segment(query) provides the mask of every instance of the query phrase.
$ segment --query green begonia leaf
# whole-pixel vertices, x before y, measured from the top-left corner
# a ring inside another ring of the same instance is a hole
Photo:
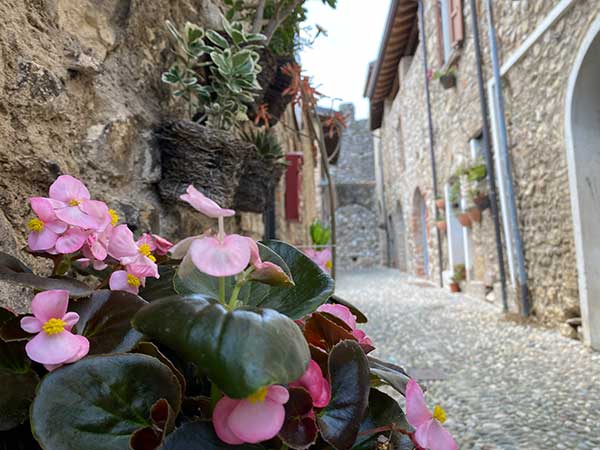
[[[245,307],[230,311],[215,301],[199,296],[184,296],[164,299],[149,304],[140,310],[133,319],[133,324],[136,329],[175,351],[181,356],[205,371],[209,379],[232,398],[245,398],[261,388],[273,384],[283,384],[296,380],[304,373],[310,359],[308,346],[298,326],[290,319],[274,310],[250,308]]]
[[[177,414],[181,403],[180,389],[176,378],[168,367],[151,357],[139,354],[116,354],[112,355],[88,357],[74,364],[62,367],[44,377],[40,385],[31,409],[31,422],[34,435],[45,450],[129,450],[130,435],[138,429],[151,425],[150,410],[158,400],[165,399]]]
[[[178,428],[166,438],[161,450],[256,450],[264,450],[264,446],[247,444],[234,446],[223,443],[216,435],[210,422],[199,422],[187,423]]]

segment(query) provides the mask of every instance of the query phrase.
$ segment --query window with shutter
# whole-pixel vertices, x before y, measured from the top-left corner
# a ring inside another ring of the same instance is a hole
[[[452,47],[455,47],[461,44],[464,38],[464,28],[463,17],[462,0],[450,0],[450,17],[451,39]]]
[[[290,153],[286,155],[286,162],[289,164],[286,170],[285,183],[286,187],[285,196],[285,215],[287,220],[292,221],[298,221],[300,218],[300,201],[301,179],[301,171],[303,160],[303,155],[300,153]]]
[[[435,9],[436,29],[438,45],[437,49],[438,63],[441,67],[445,62],[444,53],[444,40],[442,22],[442,10],[440,1],[439,0],[435,2]]]

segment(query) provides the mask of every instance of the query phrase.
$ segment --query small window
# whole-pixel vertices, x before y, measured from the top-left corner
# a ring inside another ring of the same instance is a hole
[[[449,62],[455,48],[461,45],[464,38],[464,26],[463,19],[462,0],[438,0],[437,4],[436,19],[436,25],[438,36],[438,56],[440,65],[444,65]]]

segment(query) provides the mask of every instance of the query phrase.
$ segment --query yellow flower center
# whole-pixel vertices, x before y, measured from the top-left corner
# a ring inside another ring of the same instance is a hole
[[[44,224],[40,219],[36,218],[32,218],[28,223],[28,228],[33,231],[36,232],[41,232],[44,228]]]
[[[433,414],[433,418],[437,420],[441,423],[443,424],[446,420],[446,414],[442,407],[438,405],[437,404],[434,408]]]
[[[141,285],[141,281],[138,277],[134,276],[136,275],[128,274],[127,279],[128,277],[128,284],[133,287],[138,287]]]
[[[43,324],[42,329],[45,333],[51,336],[60,333],[64,331],[67,324],[62,319],[52,318]]]
[[[251,395],[247,398],[251,403],[264,402],[268,392],[268,390],[265,386]]]
[[[78,206],[80,205],[80,201],[76,200],[77,199],[74,199],[70,200],[68,204],[73,207],[74,206]]]
[[[326,268],[331,270],[332,266],[332,261],[327,261],[325,264]]]
[[[111,225],[114,226],[118,223],[119,219],[120,219],[118,215],[114,209],[109,209],[108,212],[111,217]]]
[[[151,248],[149,244],[143,244],[139,246],[139,253],[147,257],[152,261],[155,262],[156,258],[152,255],[151,250]]]

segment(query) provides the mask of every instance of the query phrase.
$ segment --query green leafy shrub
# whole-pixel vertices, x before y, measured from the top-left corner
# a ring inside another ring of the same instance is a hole
[[[198,121],[206,120],[208,126],[219,129],[228,130],[247,120],[247,104],[254,101],[256,91],[261,88],[256,79],[262,68],[258,65],[259,55],[256,50],[261,48],[265,37],[258,33],[247,33],[240,22],[229,23],[225,18],[223,22],[225,37],[214,30],[206,30],[188,22],[180,32],[171,22],[167,21],[166,26],[176,42],[176,60],[166,73],[162,74],[162,81],[174,87],[173,96],[183,99],[187,103],[190,116],[198,115]]]
[[[269,160],[277,162],[283,162],[284,156],[285,156],[281,146],[275,134],[268,130],[260,130],[256,131],[252,130],[253,131],[245,131],[240,134],[242,139],[255,145],[258,151],[259,156],[264,160]]]

